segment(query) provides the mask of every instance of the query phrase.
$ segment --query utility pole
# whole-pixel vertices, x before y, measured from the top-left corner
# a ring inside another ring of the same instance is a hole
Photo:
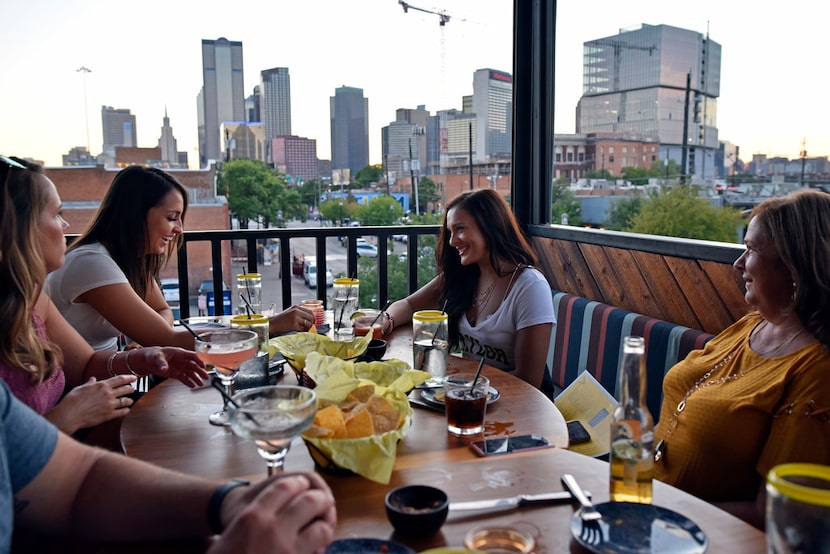
[[[807,152],[806,149],[806,136],[802,143],[802,149],[800,153],[801,161],[801,177],[800,184],[803,189],[805,182],[805,169]]]
[[[473,183],[473,149],[472,142],[473,144],[472,137],[472,121],[467,125],[469,125],[469,142],[468,146],[469,150],[469,156],[470,166],[469,170],[470,180],[470,188],[471,192],[474,188]]]
[[[91,158],[90,142],[89,129],[88,106],[87,97],[86,74],[91,73],[90,69],[82,65],[76,72],[81,72],[83,77],[84,97],[85,112],[86,134],[86,145],[88,154]]]
[[[689,114],[689,107],[690,87],[691,73],[687,73],[684,110],[684,119],[682,141],[682,154],[680,182],[681,184],[685,184],[686,180],[688,160],[688,136]]]
[[[409,141],[409,164],[410,174],[413,192],[413,196],[415,201],[416,214],[420,215],[419,205],[418,190],[417,183],[415,182],[414,171],[414,161],[412,151],[412,139],[410,136]]]

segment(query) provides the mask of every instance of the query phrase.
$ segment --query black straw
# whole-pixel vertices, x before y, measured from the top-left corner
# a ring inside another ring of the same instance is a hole
[[[486,358],[483,355],[479,363],[474,379],[471,386],[471,392],[474,391],[481,372]]]
[[[431,343],[434,346],[438,331],[440,328],[440,324],[437,324],[432,338]],[[444,303],[441,310],[441,313],[444,314],[446,313],[447,300],[445,299]]]
[[[252,307],[248,300],[244,297],[244,296],[240,291],[240,297],[243,301],[244,302],[247,314],[247,319],[251,319]]]
[[[206,340],[204,339],[197,334],[185,321],[179,319],[179,323],[184,327],[194,336],[196,340],[203,342]]]
[[[390,307],[393,302],[394,301],[388,300],[384,306],[379,312],[369,326],[371,329],[378,320],[383,313]]]

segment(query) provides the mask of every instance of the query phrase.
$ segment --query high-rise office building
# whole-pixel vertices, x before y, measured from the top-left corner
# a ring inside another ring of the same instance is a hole
[[[319,179],[319,174],[316,144],[316,140],[307,138],[287,135],[282,135],[271,139],[271,151],[274,167],[285,174],[290,183],[295,183],[300,179],[304,180]]]
[[[472,110],[475,114],[478,132],[476,137],[475,162],[485,162],[500,158],[507,158],[511,156],[512,142],[512,76],[508,73],[491,69],[480,69],[474,72],[473,83]]]
[[[430,115],[422,104],[416,109],[396,109],[396,120],[382,130],[382,152],[388,176],[392,180],[402,177],[420,176],[426,174],[428,166],[427,127]]]
[[[288,68],[278,67],[261,71],[260,100],[260,105],[262,121],[265,125],[267,144],[271,144],[273,138],[283,135],[291,135],[291,106],[290,77]],[[277,159],[272,159],[272,160],[275,164]]]
[[[264,124],[260,123],[236,122],[224,121],[220,126],[220,132],[223,138],[221,155],[223,160],[228,161],[239,159],[249,159],[265,162],[266,145]]]
[[[369,161],[368,104],[368,99],[363,96],[363,89],[344,86],[335,89],[335,96],[330,98],[331,150],[332,172],[348,169],[352,176],[368,165]]]
[[[242,42],[220,38],[216,40],[202,39],[203,88],[200,94],[199,105],[201,112],[199,136],[200,166],[204,168],[209,160],[219,160],[223,149],[220,125],[224,122],[246,122],[243,74],[243,61]]]
[[[261,115],[261,90],[260,85],[255,85],[252,94],[245,99],[245,108],[247,115],[246,121],[250,123],[258,123],[263,121]]]
[[[114,158],[116,146],[128,146],[133,147],[137,146],[136,120],[135,116],[131,114],[129,109],[118,109],[108,106],[102,106],[103,152],[105,156]]]
[[[653,137],[660,143],[660,159],[682,163],[686,159],[688,169],[683,173],[696,175],[703,180],[714,175],[715,154],[718,148],[717,106],[720,84],[721,46],[700,33],[670,26],[643,24],[640,28],[622,31],[618,34],[586,42],[583,51],[583,94],[577,106],[576,133],[614,133],[628,136]]]

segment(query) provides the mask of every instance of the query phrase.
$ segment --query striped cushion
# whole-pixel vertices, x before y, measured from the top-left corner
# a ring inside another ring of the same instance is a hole
[[[625,310],[601,303],[554,290],[552,294],[557,323],[553,331],[548,361],[554,383],[557,387],[564,388],[576,379],[581,372],[587,370],[611,393],[619,399],[617,373],[622,351],[622,338],[631,335],[644,337],[646,342],[647,384],[647,404],[653,416],[657,418],[662,400],[662,381],[665,374],[676,362],[683,359],[691,350],[701,348],[713,335]]]

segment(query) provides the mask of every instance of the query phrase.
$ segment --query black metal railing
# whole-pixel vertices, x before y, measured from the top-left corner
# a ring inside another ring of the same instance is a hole
[[[259,272],[259,263],[257,252],[258,243],[269,239],[278,241],[279,263],[282,269],[280,279],[282,306],[291,306],[292,263],[290,240],[305,237],[315,239],[315,252],[318,275],[325,276],[328,268],[326,239],[334,237],[346,237],[347,275],[356,275],[358,263],[356,239],[365,236],[376,237],[378,254],[377,260],[378,286],[376,293],[379,305],[384,305],[388,298],[388,247],[393,235],[407,235],[407,290],[411,293],[418,289],[418,237],[425,235],[438,235],[439,225],[411,226],[364,226],[358,227],[280,228],[202,231],[188,231],[184,233],[185,244],[179,251],[178,258],[180,299],[189,298],[190,287],[188,273],[188,245],[200,242],[209,242],[211,246],[211,262],[213,286],[213,291],[222,291],[224,286],[223,271],[222,242],[243,241],[248,272]],[[325,298],[326,285],[325,278],[317,279],[317,297]],[[191,317],[189,302],[183,301],[180,307],[180,318]],[[224,303],[218,299],[215,303],[215,315],[224,315]]]

